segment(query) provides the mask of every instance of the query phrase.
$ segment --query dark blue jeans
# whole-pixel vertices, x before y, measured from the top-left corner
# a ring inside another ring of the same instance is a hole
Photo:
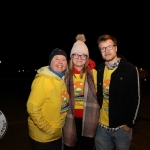
[[[43,143],[39,142],[33,140],[33,145],[34,143],[35,150],[61,150],[62,144],[62,139],[60,139],[50,142]]]
[[[96,150],[113,150],[114,147],[116,147],[116,150],[129,150],[131,141],[132,131],[126,131],[122,129],[122,128],[116,131],[107,131],[107,130],[102,128],[99,126],[98,126],[95,138],[95,142]]]

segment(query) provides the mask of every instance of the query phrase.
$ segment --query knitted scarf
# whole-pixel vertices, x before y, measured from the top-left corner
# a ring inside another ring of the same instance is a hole
[[[84,109],[83,113],[82,132],[82,136],[93,138],[95,135],[98,124],[100,109],[99,105],[97,101],[97,97],[95,88],[94,83],[93,75],[91,70],[87,70],[85,79],[84,88]],[[74,91],[73,78],[70,78],[66,80],[66,83],[69,95],[70,95],[69,108],[66,119],[65,124],[63,128],[63,141],[65,145],[73,147],[74,146],[77,139],[75,122],[74,115]]]

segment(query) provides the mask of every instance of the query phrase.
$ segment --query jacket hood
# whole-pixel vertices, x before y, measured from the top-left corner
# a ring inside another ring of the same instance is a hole
[[[88,61],[89,59],[89,65],[87,69],[88,70],[94,69],[96,65],[94,61],[93,60],[89,58]]]
[[[51,71],[49,70],[48,66],[43,66],[45,67],[41,67],[41,68],[37,70],[37,74],[38,72],[37,76],[44,75],[50,76],[51,77],[55,77],[59,79],[61,79],[60,77],[55,74]],[[65,77],[62,78],[63,80],[64,78]]]

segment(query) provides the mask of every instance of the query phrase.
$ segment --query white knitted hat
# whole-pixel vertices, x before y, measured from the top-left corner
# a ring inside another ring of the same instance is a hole
[[[88,48],[84,42],[79,39],[76,38],[77,41],[75,42],[72,48],[70,54],[70,58],[72,54],[77,53],[83,53],[87,55],[89,58],[89,53]],[[78,36],[78,35],[77,34],[77,36]]]

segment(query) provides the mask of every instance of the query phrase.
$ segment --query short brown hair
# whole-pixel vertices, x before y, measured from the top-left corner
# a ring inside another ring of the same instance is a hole
[[[104,34],[100,36],[99,37],[97,41],[98,46],[101,42],[109,40],[109,39],[113,41],[115,46],[116,44],[117,46],[117,39],[113,36],[106,34]]]

